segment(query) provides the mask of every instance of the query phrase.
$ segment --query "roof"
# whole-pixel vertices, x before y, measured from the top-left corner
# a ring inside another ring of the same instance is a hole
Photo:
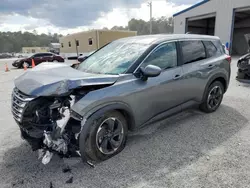
[[[173,40],[186,39],[200,39],[219,40],[219,37],[215,36],[202,35],[188,34],[158,34],[156,35],[148,35],[136,36],[119,39],[116,41],[119,41],[131,43],[135,43],[150,44],[160,43],[160,42]]]
[[[200,2],[196,4],[195,4],[192,6],[188,8],[174,14],[173,17],[175,17],[183,13],[193,9],[206,3],[210,1],[211,0],[204,0]]]

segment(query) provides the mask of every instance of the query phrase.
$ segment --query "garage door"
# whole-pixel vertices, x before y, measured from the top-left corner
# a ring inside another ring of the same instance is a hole
[[[250,31],[250,7],[243,7],[245,8],[235,9],[234,15],[233,32],[233,43],[231,51],[232,49],[232,54],[239,55],[243,55],[247,53],[249,49],[249,45],[250,41],[249,39]]]
[[[216,13],[213,13],[209,14],[203,15],[187,18],[186,25],[186,33],[188,32],[192,34],[197,34],[210,35],[214,35],[215,27]]]
[[[188,18],[187,21],[201,20],[204,19],[216,17],[216,13],[209,13],[211,14],[202,15]]]

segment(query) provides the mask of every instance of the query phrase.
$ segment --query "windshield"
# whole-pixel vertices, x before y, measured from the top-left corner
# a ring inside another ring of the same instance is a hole
[[[114,41],[98,51],[84,61],[79,65],[78,70],[85,72],[93,73],[106,74],[120,74],[125,73],[128,69],[134,62],[149,46],[149,44],[145,44],[129,42],[121,41]]]

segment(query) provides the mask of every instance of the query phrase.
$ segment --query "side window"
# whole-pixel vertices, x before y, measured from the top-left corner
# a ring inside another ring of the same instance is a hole
[[[50,57],[54,55],[50,53],[46,53],[47,54],[43,54],[45,55],[43,56]]]
[[[39,57],[43,57],[47,55],[45,53],[41,53],[40,55],[39,53]]]
[[[207,54],[207,58],[209,58],[217,55],[218,53],[217,54],[217,49],[214,44],[210,41],[203,41],[204,44],[206,48]]]
[[[177,66],[177,55],[176,44],[177,43],[174,42],[170,43],[164,44],[159,47],[153,52],[152,52],[144,62],[142,65],[142,67],[146,67],[148,65],[154,65],[160,67],[161,69],[165,69],[172,68],[176,66]]]
[[[35,58],[42,57],[44,55],[40,53],[39,54],[35,54],[34,56]]]
[[[184,64],[187,64],[201,60],[206,59],[206,54],[204,46],[202,42],[200,41],[184,41],[180,42],[183,55],[183,58]]]
[[[225,49],[222,44],[219,40],[215,41],[211,41],[215,46],[217,48],[217,52],[218,54],[222,54],[225,53]]]

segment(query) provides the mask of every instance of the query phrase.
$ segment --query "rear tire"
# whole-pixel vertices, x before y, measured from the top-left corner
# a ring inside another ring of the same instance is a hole
[[[82,130],[80,137],[80,149],[81,155],[83,160],[88,160],[98,162],[106,160],[119,153],[123,150],[126,144],[128,129],[127,122],[125,118],[120,112],[116,111],[111,111],[105,113],[98,117],[93,120],[87,120],[92,121],[84,124],[90,126]]]
[[[200,107],[201,111],[208,113],[211,113],[217,110],[219,107],[223,99],[224,92],[225,90],[223,84],[219,81],[214,81],[209,87],[205,94],[204,100],[202,104],[200,104]]]

